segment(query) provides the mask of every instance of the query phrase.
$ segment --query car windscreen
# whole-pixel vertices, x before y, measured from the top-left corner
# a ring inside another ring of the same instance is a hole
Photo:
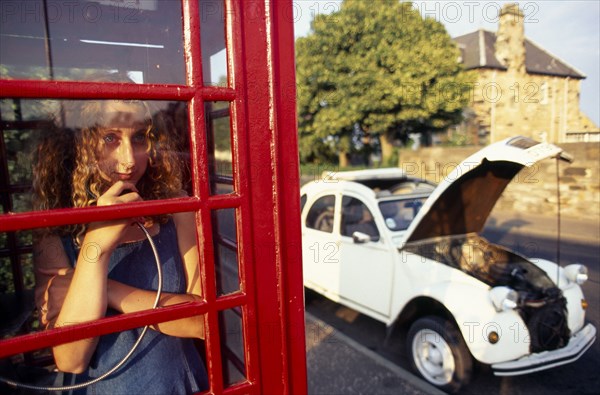
[[[410,197],[412,198],[407,198],[379,201],[379,209],[383,216],[386,226],[393,231],[399,231],[406,230],[419,211],[426,199],[426,197]]]

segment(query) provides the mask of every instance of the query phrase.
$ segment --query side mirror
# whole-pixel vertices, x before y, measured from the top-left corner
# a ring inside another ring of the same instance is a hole
[[[357,244],[362,244],[372,241],[371,236],[370,236],[367,234],[357,231],[352,234],[353,242]]]

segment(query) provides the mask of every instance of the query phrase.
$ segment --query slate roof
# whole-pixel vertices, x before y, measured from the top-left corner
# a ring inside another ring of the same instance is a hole
[[[480,30],[454,38],[454,41],[458,44],[461,51],[461,57],[466,69],[486,68],[506,70],[506,67],[501,64],[495,56],[495,50],[496,34],[492,32],[481,29]],[[526,38],[525,43],[526,58],[525,63],[526,71],[531,74],[539,74],[584,79],[586,76],[562,60],[546,51]]]

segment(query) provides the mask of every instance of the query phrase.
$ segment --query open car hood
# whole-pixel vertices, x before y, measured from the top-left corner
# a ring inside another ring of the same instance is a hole
[[[572,163],[572,157],[555,145],[538,142],[529,138],[518,136],[489,145],[466,159],[453,170],[434,190],[410,225],[405,235],[404,243],[412,242],[437,237],[481,232],[491,211],[507,185],[524,167],[529,167],[546,158],[556,157]]]

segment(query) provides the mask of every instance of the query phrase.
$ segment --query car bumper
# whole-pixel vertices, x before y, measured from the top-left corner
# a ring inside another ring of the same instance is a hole
[[[525,374],[543,370],[574,362],[593,344],[596,338],[596,328],[591,324],[587,324],[584,328],[572,336],[567,346],[560,349],[533,354],[525,356],[516,360],[493,364],[491,366],[495,375],[500,376],[509,376]]]

